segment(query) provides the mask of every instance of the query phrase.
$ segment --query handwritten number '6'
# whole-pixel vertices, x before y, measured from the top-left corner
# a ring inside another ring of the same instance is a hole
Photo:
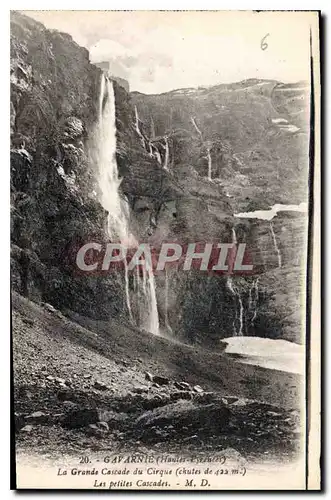
[[[268,44],[265,41],[268,36],[270,36],[270,34],[268,33],[262,38],[261,43],[261,48],[262,50],[266,50],[268,48]]]

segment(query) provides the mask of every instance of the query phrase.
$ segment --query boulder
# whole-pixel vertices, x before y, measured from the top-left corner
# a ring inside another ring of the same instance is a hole
[[[55,313],[57,312],[55,308],[55,307],[48,303],[45,303],[44,305],[45,309],[46,309],[50,312]]]
[[[197,385],[193,387],[193,390],[197,393],[202,393],[204,392],[202,388],[198,385]]]
[[[191,385],[186,382],[175,382],[174,384],[176,388],[180,389],[181,390],[191,390]]]
[[[148,381],[153,382],[153,375],[151,373],[147,372],[145,372],[145,379]]]
[[[132,392],[139,394],[147,393],[149,389],[147,388],[149,387],[136,387],[132,389]]]
[[[17,432],[21,430],[25,425],[25,415],[20,413],[15,412],[14,416],[15,422],[15,431]]]
[[[21,430],[21,432],[27,433],[31,433],[33,431],[34,427],[35,426],[28,424],[30,425],[25,425]]]
[[[135,423],[136,431],[143,439],[148,440],[151,427],[164,428],[170,425],[175,429],[180,436],[196,434],[202,436],[218,435],[225,431],[229,423],[230,417],[230,412],[228,408],[220,402],[206,405],[198,405],[191,401],[183,401],[181,400],[175,403],[169,404],[163,407],[147,412],[138,418]]]
[[[99,413],[97,409],[89,408],[81,408],[79,409],[74,409],[69,411],[66,415],[63,420],[63,426],[69,428],[78,428],[88,426],[88,425],[97,423],[99,420]]]
[[[106,434],[109,430],[108,424],[105,422],[100,422],[93,424],[89,424],[88,427],[89,434],[97,436],[101,436],[100,437]]]
[[[169,380],[168,378],[161,376],[156,375],[154,376],[153,377],[153,382],[154,382],[159,385],[168,385],[170,381]]]
[[[26,422],[30,424],[43,424],[48,423],[50,419],[50,415],[45,413],[41,411],[37,411],[31,414],[26,417]]]
[[[64,137],[72,139],[76,139],[82,136],[84,131],[84,126],[82,120],[76,117],[72,116],[66,120],[64,134]]]
[[[98,390],[105,391],[109,390],[109,387],[105,384],[102,382],[97,380],[97,381],[94,382],[94,387]]]
[[[170,397],[171,401],[177,401],[181,399],[186,400],[191,400],[193,397],[192,393],[189,391],[178,391],[170,393]]]

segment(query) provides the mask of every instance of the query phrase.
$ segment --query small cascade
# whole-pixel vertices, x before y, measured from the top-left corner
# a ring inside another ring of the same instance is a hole
[[[147,271],[148,285],[148,294],[147,296],[149,300],[148,301],[149,310],[148,315],[149,320],[148,331],[149,331],[156,335],[159,335],[159,319],[157,305],[156,293],[156,289],[153,271],[152,269]]]
[[[140,129],[139,121],[139,117],[138,113],[137,106],[135,106],[135,129],[141,141],[143,148],[146,149],[146,146],[145,139]]]
[[[148,144],[149,154],[150,157],[154,157],[152,145],[152,144],[149,140]]]
[[[227,286],[235,298],[235,301],[238,300],[239,310],[239,312],[236,306],[235,314],[235,318],[233,322],[233,328],[234,336],[243,336],[243,316],[244,311],[243,304],[240,293],[237,287],[237,286],[234,285],[232,277],[228,277],[227,280]],[[239,328],[236,327],[236,325],[239,321]]]
[[[243,336],[244,316],[244,310],[242,298],[238,287],[235,285],[231,276],[227,276],[227,286],[230,291],[234,297],[236,303],[238,300],[239,311],[236,305],[235,314],[235,318],[233,322],[233,326],[234,336]],[[232,228],[232,242],[236,247],[237,243],[237,239],[236,235],[235,228]],[[235,325],[239,323],[238,329]]]
[[[162,165],[162,161],[160,153],[157,147],[149,140],[145,139],[140,129],[140,121],[138,113],[137,106],[135,106],[135,129],[141,141],[143,148],[147,151],[150,156],[150,157],[154,157],[158,162],[161,166]],[[154,123],[152,118],[151,120],[151,129],[152,127],[154,131],[152,134],[151,138],[155,137]],[[168,152],[168,157],[169,155],[169,150]]]
[[[282,259],[280,250],[277,243],[276,237],[274,231],[272,222],[270,222],[270,228],[272,236],[275,249],[277,253],[278,259],[278,267],[281,268],[282,266]]]
[[[155,281],[154,277],[153,270],[147,270],[145,265],[141,265],[142,273],[142,277],[138,274],[138,282],[142,282],[142,293],[138,305],[148,314],[142,315],[140,313],[140,319],[143,315],[142,324],[141,326],[155,335],[159,335],[159,318],[157,305]]]
[[[166,170],[168,170],[169,156],[169,147],[168,138],[166,135],[164,138],[165,143],[164,147],[165,151],[165,155],[163,167]]]
[[[165,268],[165,325],[167,329],[170,333],[172,333],[172,329],[170,324],[169,321],[168,308],[169,310],[169,281],[167,268]]]
[[[199,135],[204,145],[205,145],[207,154],[206,157],[208,164],[208,172],[207,176],[209,181],[213,180],[212,179],[212,166],[211,149],[211,145],[206,141],[204,141],[202,133],[197,124],[195,120],[195,118],[191,117],[191,121],[195,129]]]
[[[162,165],[162,160],[160,152],[158,148],[152,141],[155,137],[155,128],[153,119],[151,116],[151,135],[150,139],[145,138],[143,134],[140,129],[140,121],[138,113],[137,106],[135,106],[135,129],[141,141],[143,147],[149,155],[151,157],[155,158],[160,165]],[[168,137],[166,136],[164,137],[165,143],[164,147],[162,144],[162,146],[165,150],[165,157],[163,165],[164,169],[168,170],[169,156],[169,150]]]
[[[150,138],[153,139],[155,138],[155,127],[153,117],[151,116],[150,134]]]
[[[162,161],[160,153],[157,147],[155,146],[153,146],[154,151],[154,155],[160,165],[162,164]]]
[[[197,125],[197,124],[194,118],[192,117],[191,116],[191,121],[198,134],[200,135],[201,139],[202,141],[203,139],[202,133],[201,131]]]
[[[259,278],[258,278],[253,281],[251,286],[249,290],[249,298],[248,309],[252,316],[250,322],[253,327],[257,314],[257,307],[259,296],[259,290],[258,288]]]
[[[208,147],[207,150],[208,169],[208,180],[212,181],[212,161],[210,151],[210,147]]]

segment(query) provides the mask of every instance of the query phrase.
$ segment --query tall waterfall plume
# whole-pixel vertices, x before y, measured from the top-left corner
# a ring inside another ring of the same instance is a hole
[[[100,200],[102,205],[108,212],[108,237],[114,241],[118,239],[125,246],[129,246],[132,237],[129,233],[128,224],[128,206],[124,199],[120,197],[119,190],[120,180],[118,175],[118,171],[116,159],[116,128],[115,99],[113,85],[111,81],[103,74],[101,80],[101,84],[99,100],[99,121],[97,135],[97,148],[99,175],[98,179],[101,196]],[[133,320],[130,298],[128,272],[126,260],[124,260],[125,293],[127,310],[131,321]]]
[[[127,203],[120,195],[119,190],[120,182],[116,158],[116,113],[114,89],[111,80],[102,74],[99,102],[99,125],[97,133],[97,147],[99,174],[99,187],[101,195],[101,203],[108,212],[108,237],[113,241],[119,240],[124,247],[131,247],[136,244],[136,240],[129,230],[129,208]],[[138,321],[134,320],[131,304],[132,300],[130,296],[128,270],[127,263],[124,258],[125,295],[128,312],[131,321],[139,324],[139,318],[143,317],[143,327],[155,335],[159,334],[159,323],[154,276],[152,270],[145,270],[142,279],[138,277],[135,281],[136,295],[135,299],[138,303]],[[136,109],[136,127],[145,146],[145,142],[139,128],[139,117]]]

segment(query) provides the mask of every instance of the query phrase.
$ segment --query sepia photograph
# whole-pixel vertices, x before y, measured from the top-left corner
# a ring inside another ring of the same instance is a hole
[[[10,168],[12,404],[12,489],[187,491],[258,490],[320,490],[320,326],[319,322],[320,130],[319,11],[162,11],[32,10],[10,12]]]

